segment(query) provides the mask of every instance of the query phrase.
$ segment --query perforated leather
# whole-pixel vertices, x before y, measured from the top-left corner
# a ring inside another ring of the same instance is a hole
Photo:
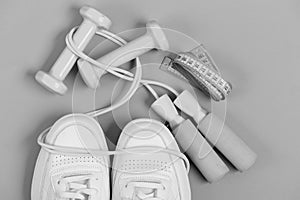
[[[124,171],[136,171],[134,170],[141,171],[145,171],[157,169],[158,170],[162,170],[166,172],[170,172],[171,168],[170,164],[167,162],[162,161],[158,160],[147,159],[141,160],[129,159],[131,160],[125,160],[123,164],[121,166],[121,170]]]

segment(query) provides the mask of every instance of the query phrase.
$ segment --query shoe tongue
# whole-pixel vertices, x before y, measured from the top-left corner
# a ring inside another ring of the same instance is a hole
[[[159,187],[161,183],[162,184],[166,185],[166,181],[167,181],[166,177],[156,174],[152,174],[152,176],[145,175],[135,176],[137,175],[131,176],[131,175],[123,177],[122,183],[123,182],[128,187],[124,187],[124,191],[127,197],[132,196],[130,195],[135,194],[134,197],[137,198],[133,200],[138,200],[142,199],[153,198],[155,194],[156,195],[160,194],[161,192],[160,193],[161,188]]]
[[[141,184],[140,186],[138,185],[135,186],[134,191],[135,194],[137,199],[139,200],[142,199],[140,200],[151,198],[153,198],[161,192],[159,192],[160,188],[159,187],[155,188],[156,187],[152,188],[151,186],[149,187],[146,185]],[[149,181],[151,182],[146,181],[148,182],[143,182],[145,183],[149,183],[149,184],[153,183],[158,185],[158,183],[156,182]]]
[[[143,199],[151,197],[153,197],[154,190],[150,188],[141,188],[137,189],[138,191],[138,197],[142,198]]]

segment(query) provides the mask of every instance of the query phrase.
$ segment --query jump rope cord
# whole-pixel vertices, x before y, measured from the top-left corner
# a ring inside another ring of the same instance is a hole
[[[81,51],[77,48],[73,41],[73,36],[78,27],[74,27],[69,33],[66,37],[66,42],[67,46],[75,55],[97,67],[110,73],[117,77],[127,81],[132,81],[131,87],[121,100],[111,106],[95,110],[87,113],[89,116],[96,117],[111,111],[121,106],[125,103],[130,100],[130,99],[134,94],[137,90],[139,86],[139,84],[143,84],[145,87],[156,99],[159,98],[157,93],[155,91],[150,85],[158,86],[166,89],[173,93],[176,97],[179,95],[177,91],[171,87],[166,84],[157,81],[149,80],[142,79],[142,69],[141,64],[139,58],[135,58],[136,68],[135,74],[123,69],[110,66],[113,62],[109,64],[104,64],[97,61],[87,55]],[[102,30],[96,32],[96,35],[101,36],[115,43],[120,46],[127,44],[127,42],[123,39],[117,35],[110,32],[106,30],[102,29]]]
[[[98,67],[120,78],[125,80],[132,81],[134,76],[134,74],[126,70],[108,65],[106,64],[100,63],[86,55],[81,51],[77,48],[72,39],[73,35],[77,28],[78,27],[74,27],[69,33],[66,38],[66,42],[71,51],[75,54]],[[122,38],[117,35],[110,32],[104,29],[101,30],[97,32],[96,33],[96,34],[105,38],[112,41],[120,46],[127,44],[127,42]],[[176,96],[180,95],[179,94],[175,89],[166,84],[157,81],[141,79],[141,83],[145,85],[155,85],[164,88],[172,93]]]
[[[148,80],[142,79],[142,69],[141,64],[139,58],[136,58],[135,61],[136,67],[135,74],[123,69],[114,67],[114,68],[109,65],[102,64],[85,54],[77,48],[72,39],[77,27],[74,27],[69,33],[66,37],[66,42],[67,46],[74,54],[92,64],[97,67],[102,69],[122,79],[132,82],[131,86],[127,92],[122,98],[121,100],[111,106],[99,109],[86,113],[87,114],[93,117],[96,117],[111,111],[121,106],[128,101],[134,95],[138,88],[141,83],[156,99],[160,97],[158,95],[155,91],[150,85],[152,85],[164,88],[172,93],[177,96],[179,95],[177,91],[171,87],[166,84],[156,81],[152,80]],[[143,151],[151,150],[152,147],[140,149],[142,148],[124,150],[108,151],[91,150],[87,149],[73,148],[69,148],[51,145],[46,143],[45,142],[46,133],[47,134],[51,127],[49,127],[40,134],[37,140],[38,144],[45,150],[51,153],[75,154],[91,154],[91,151],[94,155],[101,156],[105,156],[125,154],[132,153],[140,153]],[[100,30],[95,34],[105,38],[121,46],[125,45],[127,42],[120,37],[108,31],[104,30]],[[155,148],[156,152],[164,152],[175,156],[183,160],[186,166],[187,172],[189,171],[190,167],[189,161],[183,153],[174,151],[166,148],[159,149]],[[130,150],[135,150],[131,153]]]
[[[71,147],[57,146],[45,143],[45,139],[47,135],[47,134],[51,127],[50,127],[46,129],[38,136],[37,143],[46,151],[50,153],[56,154],[73,155],[83,155],[104,156],[120,155],[129,154],[142,154],[144,155],[150,153],[166,153],[177,157],[178,158],[182,159],[186,167],[187,172],[189,172],[190,168],[190,164],[188,159],[187,158],[183,153],[173,150],[166,148],[160,148],[148,146],[140,147],[134,147],[126,149],[122,149],[113,151],[104,150],[86,149],[88,148],[83,149],[81,148]],[[173,159],[169,164],[170,165],[177,161],[177,159]]]

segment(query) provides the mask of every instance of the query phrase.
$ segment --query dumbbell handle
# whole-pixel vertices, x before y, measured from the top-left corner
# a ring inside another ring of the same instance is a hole
[[[210,113],[200,121],[197,127],[210,143],[217,147],[222,154],[240,171],[244,171],[251,167],[255,162],[257,156],[247,145],[243,140],[239,137],[221,120],[218,117],[211,113]]]
[[[102,63],[106,65],[119,66],[143,54],[147,52],[155,46],[153,39],[150,34],[146,34],[133,40],[128,43],[124,46],[120,47],[109,53],[103,56],[97,60],[99,63]]]
[[[76,61],[78,57],[74,54],[66,47],[56,61],[50,71],[50,75],[51,74],[62,81],[67,75],[73,66]],[[78,28],[75,33],[73,37],[73,40],[75,44],[80,51],[84,50],[84,49],[87,45],[96,32],[97,28],[96,24],[89,20],[85,19],[84,19],[82,23]],[[61,70],[62,66],[65,66],[66,68],[65,70]]]

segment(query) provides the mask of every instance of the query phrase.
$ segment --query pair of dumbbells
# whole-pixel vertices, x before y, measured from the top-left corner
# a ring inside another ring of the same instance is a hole
[[[87,86],[93,89],[97,88],[101,76],[106,73],[106,71],[97,67],[86,61],[80,58],[67,47],[66,47],[60,55],[48,73],[41,71],[37,71],[35,78],[40,84],[50,91],[62,95],[66,93],[67,87],[63,82],[66,77],[69,73],[76,62],[78,66],[80,74]],[[151,49],[168,50],[169,45],[165,35],[158,23],[154,21],[150,21],[146,24],[147,32],[140,37],[135,39],[105,55],[97,60],[100,63],[109,66],[117,67],[151,50]],[[85,6],[80,9],[80,13],[84,20],[73,35],[73,41],[79,51],[83,51],[97,32],[102,29],[108,30],[112,24],[110,19],[95,9],[87,6]]]

